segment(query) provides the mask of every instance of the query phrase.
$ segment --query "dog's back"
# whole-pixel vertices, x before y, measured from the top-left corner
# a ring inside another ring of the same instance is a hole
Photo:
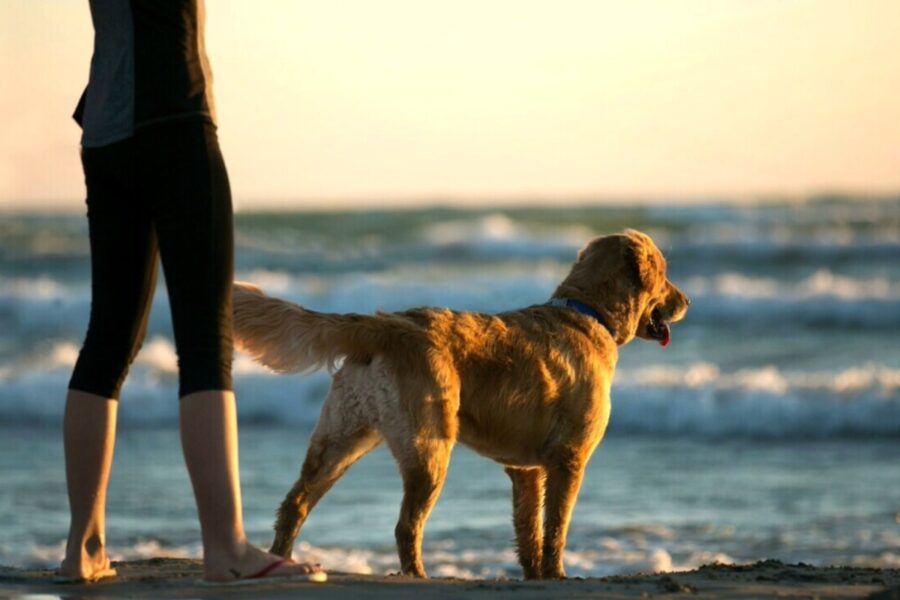
[[[381,373],[368,375],[373,379],[393,381],[415,427],[460,441],[485,456],[506,465],[533,466],[541,463],[544,440],[551,438],[584,440],[585,435],[601,436],[608,416],[607,399],[618,348],[605,329],[571,311],[562,311],[545,305],[494,315],[426,308],[368,316],[318,313],[266,295],[248,284],[235,284],[235,335],[240,347],[277,372],[309,370],[325,366],[333,368],[341,358],[354,365],[368,365],[378,355]],[[364,408],[373,415],[379,414],[379,407]]]

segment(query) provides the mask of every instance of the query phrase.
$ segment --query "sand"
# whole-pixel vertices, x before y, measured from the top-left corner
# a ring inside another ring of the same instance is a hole
[[[200,598],[302,598],[306,600],[357,598],[377,600],[485,599],[592,598],[628,599],[633,598],[823,598],[900,598],[900,570],[837,567],[821,568],[802,564],[790,565],[775,561],[765,561],[747,565],[707,565],[688,572],[549,581],[417,579],[394,576],[385,577],[330,572],[330,582],[323,584],[292,582],[263,582],[239,586],[211,586],[200,581],[201,572],[199,560],[157,558],[148,560],[116,563],[120,575],[115,579],[88,585],[54,584],[52,571],[0,567],[0,597],[43,599],[106,597],[195,599]]]

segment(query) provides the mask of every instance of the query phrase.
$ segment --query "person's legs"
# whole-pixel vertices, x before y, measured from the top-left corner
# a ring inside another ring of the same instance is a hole
[[[91,251],[92,291],[91,314],[87,334],[70,381],[64,416],[64,443],[67,485],[71,517],[65,557],[60,566],[60,575],[67,578],[90,580],[116,574],[109,568],[105,540],[105,501],[114,448],[118,394],[128,368],[144,338],[156,275],[156,240],[149,217],[135,202],[130,174],[132,167],[131,140],[101,148],[84,150],[83,158],[88,194],[88,216]]]
[[[180,403],[181,438],[185,460],[193,486],[200,520],[204,553],[204,572],[206,580],[223,581],[245,578],[259,572],[280,559],[249,544],[244,533],[238,463],[238,443],[235,398],[231,391],[210,390],[197,392],[182,397]],[[301,575],[315,572],[316,568],[303,564],[286,564],[271,576]]]
[[[182,447],[198,506],[207,575],[213,575],[228,568],[243,552],[246,541],[243,526],[238,464],[238,448],[235,397],[231,391],[202,391],[182,397],[180,403],[180,423]]]
[[[194,490],[203,541],[205,578],[217,582],[251,577],[282,560],[249,544],[244,533],[239,475],[236,406],[231,382],[232,336],[233,227],[231,200],[227,176],[213,128],[189,125],[156,130],[140,136],[141,147],[148,157],[146,181],[158,181],[153,187],[156,229],[171,307],[180,376],[180,419],[184,457]],[[272,576],[305,575],[319,570],[310,565],[287,563],[268,573]],[[155,169],[166,177],[152,177]]]
[[[106,494],[114,448],[117,410],[118,404],[117,400],[75,390],[69,390],[66,402],[64,422],[64,446],[66,462],[66,475],[71,515],[71,521],[65,556],[60,568],[60,574],[69,578],[90,580],[115,575],[115,570],[111,569],[106,550],[105,529],[105,516]]]

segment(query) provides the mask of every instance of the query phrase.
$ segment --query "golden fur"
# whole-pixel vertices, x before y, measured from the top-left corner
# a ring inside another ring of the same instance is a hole
[[[689,299],[666,278],[666,260],[647,235],[631,230],[595,239],[586,246],[552,297],[577,300],[598,313],[604,324],[569,307],[545,304],[493,315],[427,308],[368,316],[318,313],[266,295],[253,285],[236,283],[234,301],[235,336],[239,346],[276,372],[295,372],[339,365],[312,439],[299,478],[279,508],[273,552],[289,557],[296,537],[310,510],[351,464],[384,440],[400,466],[405,493],[395,534],[403,574],[426,576],[420,553],[424,524],[440,492],[454,443],[459,442],[504,465],[513,485],[513,517],[518,553],[526,578],[564,578],[563,555],[569,521],[587,462],[605,432],[610,412],[609,393],[620,346],[636,337],[668,341],[668,324],[684,317]]]

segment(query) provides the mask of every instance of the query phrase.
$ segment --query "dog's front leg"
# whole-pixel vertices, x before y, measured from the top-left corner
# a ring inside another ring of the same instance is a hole
[[[516,536],[518,557],[526,579],[537,579],[541,577],[541,562],[543,535],[542,513],[544,496],[545,471],[540,468],[527,469],[507,467],[505,470],[512,481],[513,489],[513,519]]]
[[[547,474],[545,504],[545,523],[541,569],[543,578],[565,578],[563,559],[568,528],[571,516],[583,476],[584,462],[572,460],[557,462],[547,467]]]

